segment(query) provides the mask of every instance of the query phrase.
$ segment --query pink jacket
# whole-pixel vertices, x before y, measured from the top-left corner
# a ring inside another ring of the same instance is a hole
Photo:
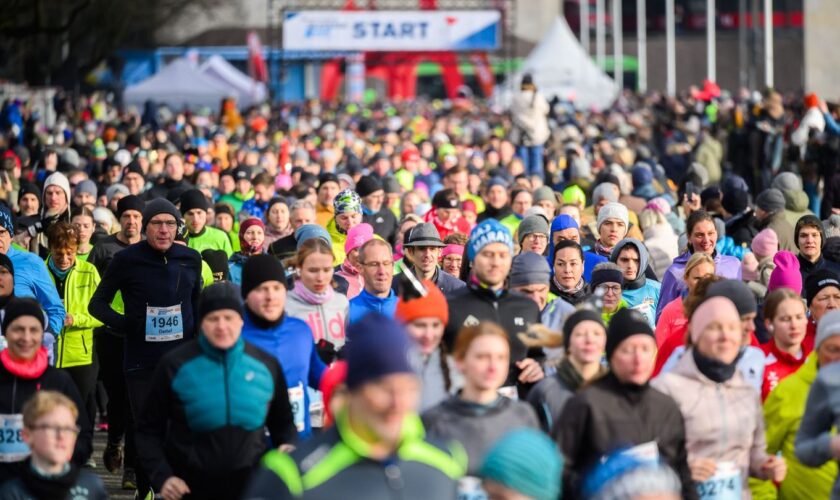
[[[652,386],[675,399],[684,417],[686,429],[686,447],[689,462],[701,458],[710,458],[718,462],[733,462],[741,469],[743,498],[751,498],[747,477],[766,479],[760,468],[767,458],[763,413],[759,393],[743,379],[739,369],[729,381],[718,384],[709,379],[698,370],[690,349],[681,358],[673,370],[658,377],[651,382]]]

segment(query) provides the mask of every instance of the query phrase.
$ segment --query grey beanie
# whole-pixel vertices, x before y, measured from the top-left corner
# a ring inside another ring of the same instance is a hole
[[[89,194],[94,197],[97,197],[98,189],[96,184],[94,181],[87,179],[77,184],[74,191],[74,195],[77,195],[81,193],[85,193]]]
[[[542,186],[533,192],[533,203],[535,204],[541,201],[550,201],[556,204],[557,199],[553,190],[548,186]]]
[[[779,189],[771,188],[760,193],[756,199],[756,206],[766,212],[773,213],[784,210],[785,206],[785,199],[783,193]]]
[[[814,350],[817,350],[824,341],[833,336],[840,336],[840,310],[833,310],[826,313],[821,319],[818,324],[814,345]]]
[[[610,202],[618,202],[619,196],[619,191],[618,186],[609,182],[601,183],[593,190],[592,199],[592,205],[598,205],[601,199],[606,199]]]
[[[608,219],[617,219],[622,221],[625,225],[625,227],[629,229],[629,214],[626,206],[619,203],[611,202],[602,207],[601,208],[598,213],[597,220],[597,225],[598,229]]]
[[[525,286],[535,284],[541,284],[548,285],[550,281],[550,277],[551,271],[545,257],[532,252],[523,252],[515,257],[512,262],[509,287]]]
[[[788,191],[803,191],[803,186],[801,178],[797,175],[791,172],[784,172],[777,175],[775,179],[772,182],[771,187],[779,190],[783,192]]]
[[[544,234],[547,238],[549,235],[549,226],[545,217],[539,214],[535,214],[526,217],[522,220],[517,230],[517,236],[519,244],[521,245],[523,240],[526,235],[535,233]]]

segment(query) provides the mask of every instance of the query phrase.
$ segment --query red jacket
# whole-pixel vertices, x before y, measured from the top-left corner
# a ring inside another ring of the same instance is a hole
[[[771,341],[760,346],[766,356],[761,393],[762,402],[766,399],[769,394],[783,379],[792,374],[803,364],[812,348],[806,348],[804,341],[801,347],[801,353],[799,358],[779,350],[775,341]]]
[[[453,220],[450,220],[445,223],[441,221],[437,216],[437,210],[434,208],[428,211],[424,218],[425,222],[431,223],[435,226],[439,233],[441,240],[453,233],[458,232],[469,235],[471,229],[469,224],[465,218],[461,216]]]

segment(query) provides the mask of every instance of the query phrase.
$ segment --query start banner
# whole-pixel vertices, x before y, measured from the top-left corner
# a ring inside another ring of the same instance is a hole
[[[283,50],[316,51],[490,51],[499,49],[501,32],[501,16],[499,11],[491,10],[456,11],[312,11],[285,12],[283,27]]]

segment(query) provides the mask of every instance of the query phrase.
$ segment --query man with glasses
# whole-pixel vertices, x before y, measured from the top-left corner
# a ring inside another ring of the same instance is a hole
[[[107,326],[125,334],[124,369],[132,419],[136,419],[149,392],[152,372],[162,356],[194,337],[197,320],[197,307],[201,286],[201,258],[198,252],[183,245],[174,245],[178,229],[182,222],[177,208],[166,199],[154,199],[146,204],[142,214],[144,232],[146,239],[130,246],[115,255],[89,305],[89,312]],[[137,468],[137,488],[142,498],[149,490],[149,481],[142,468]],[[119,290],[124,301],[124,314],[113,309],[112,301]]]
[[[607,262],[596,265],[593,271],[590,286],[591,294],[600,295],[602,304],[602,317],[604,324],[608,326],[610,321],[615,313],[622,309],[626,308],[627,304],[622,297],[622,290],[624,283],[623,272],[619,266],[611,262]]]
[[[358,258],[365,285],[360,294],[351,300],[348,316],[348,324],[353,324],[371,312],[375,312],[390,318],[394,317],[398,295],[391,289],[393,278],[393,254],[389,244],[379,239],[372,239],[360,247]]]
[[[549,232],[548,220],[540,214],[533,214],[524,218],[519,225],[517,231],[517,235],[520,248],[520,253],[529,252],[535,253],[539,255],[544,255],[548,246]]]

